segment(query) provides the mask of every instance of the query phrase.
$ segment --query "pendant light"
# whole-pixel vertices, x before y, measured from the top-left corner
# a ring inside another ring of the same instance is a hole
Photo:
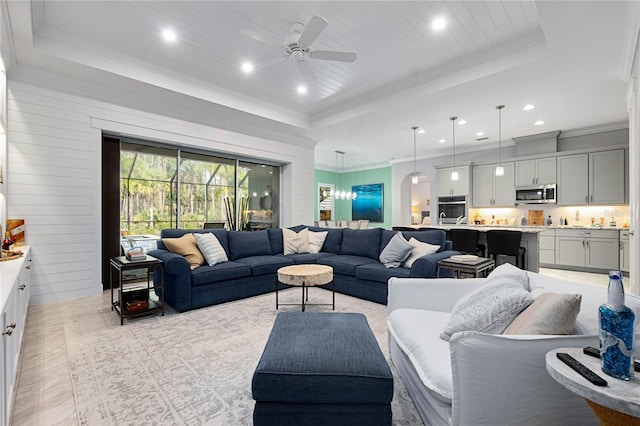
[[[416,132],[418,128],[417,126],[413,126],[412,128],[413,132],[413,167],[412,184],[418,184],[419,181],[417,173],[416,164]]]
[[[458,181],[459,179],[459,175],[456,169],[455,144],[455,121],[459,117],[450,117],[450,119],[452,123],[452,130],[453,152],[453,169],[451,175],[451,180],[454,181]]]
[[[352,193],[351,191],[345,191],[342,187],[342,176],[344,172],[344,156],[345,152],[336,150],[336,170],[339,174],[338,184],[336,189],[334,193],[335,199],[340,200],[356,200],[356,192]]]
[[[502,166],[501,157],[501,139],[502,141],[501,130],[502,126],[501,125],[501,117],[502,109],[506,106],[504,105],[499,105],[495,107],[498,110],[499,114],[499,163],[497,167],[495,169],[495,175],[498,176],[503,176],[504,174],[504,167]]]

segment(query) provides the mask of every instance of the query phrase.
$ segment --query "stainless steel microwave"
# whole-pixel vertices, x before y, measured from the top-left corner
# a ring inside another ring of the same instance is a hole
[[[537,185],[516,187],[516,204],[545,204],[556,203],[556,184],[547,184],[545,185]]]

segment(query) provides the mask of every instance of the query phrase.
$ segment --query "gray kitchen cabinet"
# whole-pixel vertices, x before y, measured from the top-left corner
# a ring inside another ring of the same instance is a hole
[[[589,153],[589,170],[590,204],[625,204],[625,157],[623,149],[614,150]]]
[[[551,184],[556,184],[556,157],[552,157],[550,158],[545,158],[519,161],[515,162],[515,186],[521,186]]]
[[[546,264],[551,265],[555,264],[555,229],[548,229],[539,233],[539,260],[540,264]]]
[[[459,174],[459,178],[456,182],[451,180],[451,174],[453,170],[453,167],[449,167],[437,168],[437,195],[440,196],[465,195],[469,195],[469,166],[456,166],[455,169]]]
[[[482,165],[473,167],[472,188],[472,203],[473,207],[496,207],[500,206],[511,207],[515,206],[515,167],[514,162],[506,162],[501,164],[504,168],[504,176],[495,176],[495,170],[498,164]]]
[[[562,205],[607,204],[625,204],[625,158],[623,149],[606,151],[562,156],[557,157],[557,174],[558,178],[557,199],[557,204]]]
[[[619,269],[624,272],[630,272],[630,236],[628,230],[621,230],[620,233],[619,240],[620,258]]]
[[[568,229],[556,229],[555,260],[556,265],[563,265],[573,267],[608,270],[617,269],[619,264],[619,254],[618,231],[612,230]]]

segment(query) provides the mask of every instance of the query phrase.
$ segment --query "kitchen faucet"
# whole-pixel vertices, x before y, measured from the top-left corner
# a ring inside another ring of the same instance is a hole
[[[462,224],[462,222],[467,218],[463,215],[460,215],[456,220],[456,225],[458,225]]]
[[[442,212],[441,211],[440,216],[438,224],[441,225],[442,225],[442,218],[445,217],[446,217],[446,216],[445,212]]]

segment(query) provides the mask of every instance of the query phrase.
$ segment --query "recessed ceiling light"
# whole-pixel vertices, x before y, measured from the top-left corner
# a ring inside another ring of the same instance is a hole
[[[476,136],[484,136],[484,132],[480,131],[476,133]]]
[[[243,62],[241,66],[242,71],[246,73],[249,73],[253,71],[254,67],[252,63],[248,62]]]
[[[299,85],[297,88],[297,92],[300,94],[304,94],[307,93],[307,87],[303,85]]]
[[[426,131],[425,129],[421,129],[416,133],[422,134],[426,132]]]
[[[171,29],[164,29],[162,32],[162,36],[164,40],[171,43],[176,41],[177,39],[177,35],[175,31]]]
[[[457,124],[462,125],[466,124],[467,122],[466,120],[462,119],[458,121]]]
[[[441,139],[437,142],[440,143],[444,143],[447,141],[445,139]]]
[[[432,21],[431,26],[434,31],[439,31],[443,30],[446,26],[447,25],[447,21],[442,17],[437,17]]]
[[[528,111],[534,109],[536,105],[528,104],[523,107],[523,108],[524,111]]]
[[[544,121],[540,120],[539,120],[535,122],[534,125],[539,126],[539,125],[543,125],[544,123]]]

